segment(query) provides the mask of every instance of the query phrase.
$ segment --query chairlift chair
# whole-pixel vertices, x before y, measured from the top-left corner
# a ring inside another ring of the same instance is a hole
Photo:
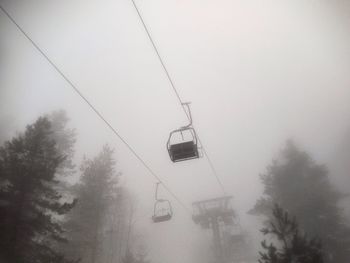
[[[183,105],[187,106],[189,119],[190,123],[188,125],[175,130],[170,133],[167,143],[167,148],[171,161],[176,162],[188,160],[198,158],[200,157],[198,149],[198,141],[196,133],[192,125],[192,119],[191,112],[189,107],[189,103],[184,103]],[[178,138],[183,138],[180,142],[173,140],[177,137]],[[185,140],[184,134],[187,138]]]
[[[161,199],[160,199],[156,201],[154,207],[154,213],[152,217],[153,222],[156,223],[167,221],[169,221],[172,217],[173,214],[171,205],[170,201]],[[163,203],[166,203],[166,207],[161,207]]]
[[[158,182],[156,183],[155,200],[154,209],[152,219],[154,223],[165,222],[163,221],[168,221],[172,218],[173,214],[172,207],[170,201],[165,199],[159,199],[158,196],[158,190],[159,184],[162,182]]]
[[[170,158],[173,162],[176,162],[199,158],[199,155],[198,146],[196,133],[193,127],[185,127],[180,129],[172,131],[169,136],[169,138],[167,144],[167,148]],[[183,139],[181,142],[175,143],[172,142],[172,138],[180,134]],[[185,140],[183,137],[184,132],[185,133],[186,133],[190,136],[190,140]]]

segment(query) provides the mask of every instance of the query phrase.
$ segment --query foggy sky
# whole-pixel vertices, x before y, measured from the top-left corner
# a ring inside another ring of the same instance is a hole
[[[350,48],[349,5],[346,1],[304,0],[187,1],[181,0],[136,1],[183,100],[192,102],[194,125],[222,180],[228,193],[234,195],[234,206],[239,212],[243,226],[256,225],[257,220],[245,214],[253,205],[262,192],[259,176],[289,138],[293,138],[319,162],[326,163],[333,161],[337,148],[349,133],[350,107]],[[205,159],[174,164],[170,161],[165,147],[169,132],[187,123],[185,116],[145,33],[130,0],[104,1],[0,1],[5,8],[136,151],[189,208],[193,201],[223,195]],[[83,155],[94,156],[106,142],[115,148],[118,169],[123,172],[123,182],[136,193],[141,212],[137,223],[151,241],[151,255],[154,262],[177,262],[178,258],[172,256],[180,253],[182,262],[190,262],[191,244],[203,233],[192,222],[189,214],[164,191],[161,195],[172,200],[176,218],[167,224],[151,225],[151,219],[155,181],[128,150],[97,117],[8,20],[1,12],[0,17],[0,43],[2,61],[0,73],[0,108],[1,132],[9,137],[42,114],[62,108],[66,110],[71,119],[70,126],[77,129],[76,160],[79,165]],[[335,182],[342,181],[332,176]]]

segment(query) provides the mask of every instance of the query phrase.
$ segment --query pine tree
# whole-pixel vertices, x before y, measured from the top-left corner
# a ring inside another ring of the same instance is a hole
[[[108,146],[104,146],[101,152],[94,159],[85,159],[81,167],[82,174],[80,183],[75,187],[78,200],[77,207],[68,215],[66,227],[69,232],[68,238],[70,242],[65,249],[67,255],[73,259],[80,259],[84,262],[88,262],[95,263],[99,257],[100,250],[105,231],[104,225],[108,211],[116,197],[117,191],[118,174],[115,171],[115,162],[113,158],[113,152]]]
[[[309,239],[305,234],[301,234],[296,219],[294,218],[290,218],[289,214],[277,205],[275,205],[272,213],[273,217],[271,221],[269,221],[269,226],[260,231],[265,235],[271,235],[277,239],[280,243],[278,248],[272,243],[268,245],[265,240],[260,243],[266,252],[259,252],[260,256],[259,263],[323,263],[322,246],[320,241],[316,239]]]
[[[74,152],[74,147],[76,140],[76,133],[75,129],[68,128],[69,118],[64,110],[58,110],[60,111],[55,111],[48,115],[47,116],[51,123],[51,128],[52,132],[51,137],[55,140],[57,149],[60,154],[64,159],[60,164],[56,172],[61,176],[66,177],[73,174],[75,166],[73,163]]]
[[[122,260],[120,255],[124,255],[129,248],[133,241],[133,224],[134,220],[135,206],[133,196],[125,187],[119,185],[116,190],[116,195],[115,195],[111,205],[108,210],[106,219],[105,223],[106,233],[104,237],[103,244],[104,250],[102,253],[105,260],[101,262],[119,262]]]
[[[34,124],[27,126],[25,133],[14,138],[3,145],[0,149],[0,175],[2,183],[0,189],[0,252],[8,262],[23,263],[65,262],[63,256],[55,250],[56,243],[64,241],[62,227],[56,219],[58,215],[65,215],[75,204],[62,202],[62,196],[53,186],[58,183],[55,177],[57,169],[64,160],[57,150],[56,143],[51,137],[52,131],[49,119],[41,117]]]
[[[326,262],[347,263],[350,257],[350,230],[345,226],[341,211],[338,206],[338,202],[342,199],[343,195],[337,191],[329,182],[328,172],[325,166],[316,164],[308,154],[298,149],[294,143],[289,141],[286,148],[282,152],[280,160],[275,160],[267,169],[267,173],[261,176],[262,181],[264,185],[264,195],[256,204],[251,213],[257,215],[264,215],[270,219],[274,218],[271,212],[275,202],[286,209],[297,218],[301,229],[312,236],[319,237],[322,241],[324,246]]]

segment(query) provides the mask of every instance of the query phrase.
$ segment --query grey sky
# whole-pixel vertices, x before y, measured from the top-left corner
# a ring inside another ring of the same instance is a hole
[[[293,137],[320,162],[328,162],[337,145],[348,132],[350,115],[350,48],[349,5],[346,1],[258,0],[230,1],[138,0],[137,3],[183,100],[192,102],[194,124],[228,192],[234,196],[234,204],[243,218],[242,225],[249,225],[256,221],[245,214],[262,192],[258,176],[278,153],[287,138]],[[215,196],[221,193],[205,159],[177,164],[170,163],[165,146],[170,131],[186,123],[186,118],[170,86],[132,5],[130,0],[102,1],[13,1],[0,1],[8,11],[59,67],[154,170],[189,207],[192,201]],[[60,108],[66,109],[71,119],[71,125],[78,130],[77,159],[79,162],[84,154],[91,156],[106,142],[115,148],[119,166],[124,175],[124,181],[137,195],[144,214],[151,208],[155,181],[119,140],[106,127],[7,19],[1,12],[0,23],[2,58],[0,85],[1,118],[15,118],[9,128],[20,130],[39,115]],[[174,254],[173,245],[184,254],[183,262],[190,261],[189,242],[193,242],[200,232],[180,206],[174,202],[176,217],[171,223],[154,227],[148,216],[138,222],[151,237],[154,262],[177,262],[177,258],[169,259],[169,255]],[[185,231],[193,231],[193,240],[185,237]],[[167,236],[168,244],[162,241]],[[171,198],[165,191],[163,196]]]

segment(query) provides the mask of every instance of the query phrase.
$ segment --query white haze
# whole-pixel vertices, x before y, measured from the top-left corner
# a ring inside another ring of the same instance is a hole
[[[258,220],[246,214],[263,191],[259,176],[289,138],[293,138],[320,163],[332,162],[338,146],[349,136],[350,121],[350,40],[349,5],[346,1],[268,0],[221,1],[195,0],[138,0],[137,3],[181,96],[184,101],[191,101],[195,127],[228,193],[234,196],[234,207],[240,214],[242,225],[256,235],[260,226]],[[1,3],[23,28],[147,163],[190,209],[192,201],[223,195],[205,158],[175,165],[170,162],[165,146],[170,131],[186,123],[186,118],[145,33],[130,0],[98,1],[67,0],[63,1],[1,1]],[[1,126],[8,122],[9,127],[1,127],[1,132],[9,137],[42,114],[62,108],[66,110],[71,120],[70,125],[77,129],[76,162],[80,162],[83,155],[94,156],[106,142],[115,148],[118,167],[123,173],[123,181],[137,196],[139,209],[136,224],[147,238],[152,262],[191,262],[193,244],[204,234],[192,221],[191,216],[167,192],[161,193],[172,201],[175,212],[175,219],[166,224],[152,225],[150,218],[153,207],[155,180],[130,152],[9,21],[1,12],[0,17],[1,54],[0,103]],[[350,180],[332,176],[334,182],[344,183]]]

